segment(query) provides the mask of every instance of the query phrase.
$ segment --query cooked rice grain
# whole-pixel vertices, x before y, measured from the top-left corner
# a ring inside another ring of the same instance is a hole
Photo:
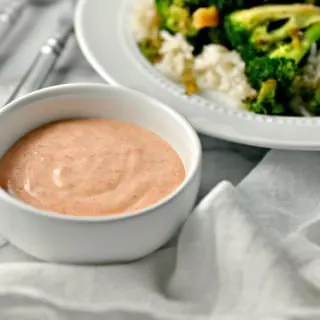
[[[305,67],[303,69],[303,76],[305,81],[311,83],[317,84],[320,80],[320,52],[317,48],[317,44],[314,44],[312,48]]]
[[[210,89],[219,91],[225,93],[238,100],[242,100],[249,95],[253,91],[248,83],[244,73],[245,65],[240,56],[236,51],[231,51],[220,45],[212,44],[206,46],[201,54],[195,58],[194,65],[194,71],[196,75],[196,79],[198,86],[202,89]]]
[[[133,11],[131,22],[132,30],[135,40],[138,42],[148,39],[156,39],[159,34],[159,20],[153,0],[143,0],[135,2],[132,9]]]
[[[182,34],[178,33],[174,35],[172,35],[166,31],[161,31],[160,35],[163,41],[160,50],[160,54],[162,57],[161,61],[154,66],[161,71],[165,75],[171,79],[175,81],[179,82],[184,73],[188,68],[193,67],[194,59],[192,54],[193,48],[185,39]]]

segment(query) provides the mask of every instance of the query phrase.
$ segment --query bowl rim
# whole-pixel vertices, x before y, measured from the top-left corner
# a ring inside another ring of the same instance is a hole
[[[0,109],[0,118],[14,109],[22,108],[39,100],[66,94],[74,94],[78,91],[84,92],[83,89],[89,89],[101,91],[118,91],[130,96],[134,95],[138,98],[147,100],[148,103],[162,109],[171,117],[176,121],[180,123],[185,131],[192,140],[192,144],[195,145],[194,156],[190,168],[181,184],[168,195],[152,205],[140,210],[131,211],[126,213],[117,213],[98,216],[81,216],[65,215],[52,211],[42,210],[28,204],[10,195],[0,187],[0,200],[6,201],[29,214],[34,214],[51,219],[56,219],[64,221],[97,223],[102,222],[124,220],[138,217],[142,215],[150,214],[174,200],[190,183],[195,177],[200,169],[201,163],[202,151],[200,139],[195,130],[185,118],[167,105],[150,96],[135,90],[124,87],[105,84],[80,82],[82,83],[63,84],[37,90],[16,99]]]

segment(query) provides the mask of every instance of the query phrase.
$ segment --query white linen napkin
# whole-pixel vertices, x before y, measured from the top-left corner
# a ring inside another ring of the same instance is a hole
[[[177,246],[162,250],[136,262],[120,265],[98,266],[78,266],[58,265],[35,261],[9,245],[0,248],[0,319],[11,320],[55,320],[94,319],[129,320],[222,319],[320,319],[320,235],[319,205],[320,183],[320,153],[272,151],[237,187],[226,181],[220,183],[202,200],[185,224],[179,237]]]

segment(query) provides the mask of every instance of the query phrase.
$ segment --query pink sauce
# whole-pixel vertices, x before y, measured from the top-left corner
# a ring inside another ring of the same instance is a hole
[[[185,177],[185,171],[181,160],[175,151],[163,140],[152,132],[130,123],[105,119],[76,119],[56,122],[37,129],[26,135],[7,152],[0,161],[0,186],[14,196],[31,205],[38,208],[63,214],[82,216],[99,216],[114,213],[123,213],[144,208],[157,202],[168,195],[179,186]]]

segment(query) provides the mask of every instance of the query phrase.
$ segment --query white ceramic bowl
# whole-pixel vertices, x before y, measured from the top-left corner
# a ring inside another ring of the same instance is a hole
[[[41,90],[14,101],[0,111],[0,157],[21,137],[31,130],[35,128],[55,120],[78,117],[100,117],[113,118],[131,122],[153,131],[169,143],[181,157],[186,170],[186,177],[182,184],[170,195],[155,205],[135,213],[101,217],[73,217],[43,211],[30,206],[8,195],[4,190],[0,189],[0,234],[7,238],[12,244],[33,256],[43,260],[70,263],[95,263],[129,261],[145,256],[165,244],[175,233],[187,217],[193,207],[199,187],[200,177],[201,148],[198,136],[185,119],[168,107],[150,97],[128,89],[97,84],[75,84],[59,86]]]

